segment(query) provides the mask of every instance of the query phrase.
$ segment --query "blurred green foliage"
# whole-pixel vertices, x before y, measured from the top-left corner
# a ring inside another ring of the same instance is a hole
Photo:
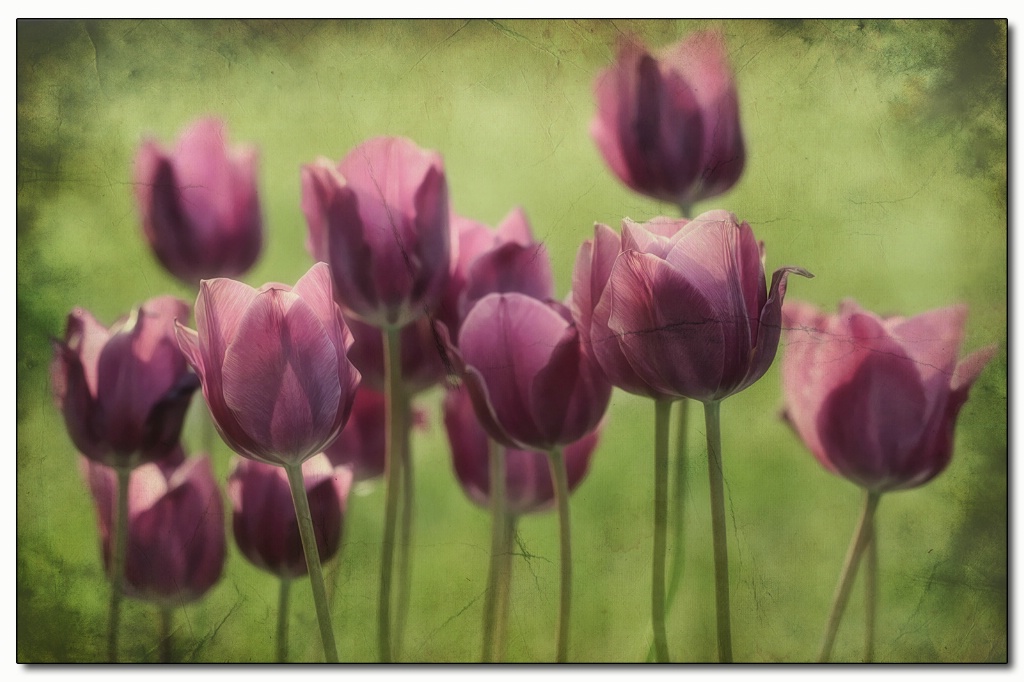
[[[337,159],[362,140],[378,134],[405,135],[444,155],[455,211],[494,225],[513,205],[522,205],[550,252],[560,296],[568,291],[576,250],[597,220],[616,227],[623,216],[642,220],[675,210],[630,193],[608,172],[588,136],[593,78],[613,58],[618,37],[631,32],[658,47],[709,24],[702,21],[337,21],[20,21],[17,33],[18,178],[17,183],[17,659],[22,662],[102,660],[108,588],[101,573],[94,513],[69,439],[48,392],[49,338],[62,334],[64,315],[79,304],[108,324],[138,301],[160,293],[192,294],[159,268],[142,239],[131,187],[133,153],[144,135],[170,142],[190,120],[205,113],[224,117],[234,140],[259,144],[267,248],[247,282],[293,281],[310,266],[299,199],[299,167],[321,155]],[[1007,363],[1006,23],[986,21],[739,21],[722,23],[737,76],[749,161],[734,191],[697,207],[731,209],[766,242],[769,268],[797,263],[818,276],[791,280],[789,295],[832,309],[848,295],[877,312],[911,314],[963,300],[971,307],[965,350],[997,342],[1001,352],[979,379],[960,418],[954,459],[946,472],[926,487],[884,496],[879,512],[880,601],[876,656],[884,661],[1007,661]],[[805,661],[814,657],[861,496],[853,485],[824,471],[779,419],[778,369],[722,406],[736,660]],[[570,659],[580,661],[642,661],[649,643],[653,408],[647,401],[616,391],[589,477],[573,497],[574,605]],[[489,545],[489,517],[464,497],[452,474],[436,391],[420,398],[431,425],[414,436],[417,485],[413,594],[403,659],[417,661],[477,660]],[[176,613],[175,649],[184,661],[272,660],[277,581],[248,565],[232,545],[223,579],[204,600]],[[684,587],[668,624],[670,649],[677,660],[711,661],[715,656],[710,533],[702,418],[693,410]],[[384,490],[370,484],[351,498],[334,620],[342,660],[374,661],[376,597]],[[510,660],[551,660],[557,616],[557,527],[553,514],[523,519],[519,532],[508,647]],[[129,601],[122,619],[124,660],[155,661],[158,615],[151,605]],[[292,649],[294,660],[322,660],[308,584],[293,590]],[[859,657],[864,609],[857,586],[835,648],[835,661]],[[187,445],[199,447],[203,405],[197,398],[183,434]],[[226,479],[232,453],[220,442],[212,456],[220,481]]]

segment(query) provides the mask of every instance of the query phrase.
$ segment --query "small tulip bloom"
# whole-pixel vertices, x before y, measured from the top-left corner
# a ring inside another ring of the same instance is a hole
[[[359,387],[354,400],[351,415],[346,425],[337,439],[325,449],[324,453],[335,467],[348,467],[352,469],[356,481],[371,479],[382,475],[385,471],[386,439],[386,406],[384,394],[368,387],[364,383]]]
[[[228,148],[224,123],[214,118],[198,119],[182,133],[173,152],[164,150],[153,140],[145,140],[136,155],[134,172],[136,196],[141,213],[144,233],[159,261],[172,275],[196,287],[201,279],[238,276],[249,270],[259,256],[262,245],[262,224],[257,187],[257,150],[248,146]]]
[[[240,455],[279,466],[294,466],[320,452],[337,437],[348,418],[360,376],[346,356],[353,339],[333,297],[330,271],[324,263],[315,264],[293,287],[271,283],[256,289],[230,279],[203,280],[196,304],[196,331],[177,325],[177,335],[182,351],[199,376],[213,421],[225,442]]]
[[[598,108],[591,125],[591,135],[609,167],[630,188],[649,197],[683,206],[724,193],[736,183],[744,168],[745,157],[734,76],[729,66],[723,37],[717,31],[695,33],[664,51],[660,58],[655,58],[640,44],[632,40],[624,42],[614,65],[599,74],[594,87]]]
[[[785,351],[781,362],[786,419],[824,468],[872,491],[883,492],[919,486],[939,474],[951,460],[955,422],[972,385],[997,350],[993,345],[981,349],[958,361],[967,312],[963,305],[934,310],[909,318],[882,318],[859,307],[853,300],[842,302],[837,315],[826,315],[807,303],[793,302],[784,307]]]
[[[609,402],[611,387],[582,344],[568,309],[557,302],[545,302],[517,293],[487,295],[475,304],[464,320],[459,336],[458,349],[464,364],[464,378],[482,424],[492,438],[511,448],[545,451],[577,441],[593,430],[602,418]]]
[[[309,227],[307,247],[314,259],[330,263],[339,302],[347,312],[376,327],[400,328],[430,311],[438,304],[448,276],[450,253],[448,192],[442,159],[437,152],[423,150],[405,137],[377,137],[358,145],[337,165],[324,158],[302,168],[302,209]]]
[[[204,456],[185,458],[180,446],[164,459],[139,466],[131,474],[128,491],[128,529],[124,584],[125,595],[172,608],[199,599],[220,579],[225,557],[225,533],[222,501],[208,458]],[[98,517],[104,566],[110,572],[112,560],[112,527],[117,495],[117,475],[113,469],[91,460],[83,459],[83,470],[93,495]]]
[[[461,388],[448,391],[444,401],[444,421],[451,447],[454,470],[459,482],[471,500],[480,506],[490,507],[489,435],[478,422],[468,390]],[[501,455],[505,469],[505,491],[506,511],[515,515],[552,509],[555,504],[555,491],[551,476],[547,453],[504,447]],[[564,455],[569,492],[573,491],[581,483],[589,468],[590,460],[598,441],[598,428],[564,447]]]
[[[283,468],[237,457],[228,481],[228,494],[233,506],[232,526],[236,543],[248,560],[256,566],[282,578],[295,578],[307,575],[307,567],[287,476]],[[328,560],[337,553],[342,535],[344,510],[352,481],[351,469],[333,467],[325,456],[319,454],[303,463],[303,478],[311,514],[318,552],[321,562]]]
[[[69,313],[64,340],[54,342],[55,356],[50,369],[54,399],[63,413],[68,432],[76,448],[90,459],[110,466],[131,467],[166,456],[177,445],[185,415],[192,395],[199,384],[178,347],[174,334],[174,319],[187,320],[189,313],[187,303],[172,297],[157,297],[148,301],[107,330],[89,312],[79,308]]]
[[[581,245],[574,273],[573,296],[575,317],[585,339],[611,382],[626,391],[660,400],[690,398],[704,402],[718,401],[751,385],[765,373],[775,357],[781,328],[781,310],[789,272],[812,276],[801,268],[783,267],[774,272],[770,286],[766,286],[763,264],[763,245],[756,241],[750,227],[725,211],[709,211],[692,220],[660,218],[642,224],[624,220],[621,238],[604,225],[596,225],[594,239]]]

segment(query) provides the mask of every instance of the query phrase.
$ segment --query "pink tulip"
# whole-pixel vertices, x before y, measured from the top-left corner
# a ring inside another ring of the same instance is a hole
[[[352,469],[356,481],[371,479],[382,475],[385,470],[386,428],[386,407],[384,394],[370,388],[364,383],[356,393],[350,417],[345,427],[337,439],[325,449],[324,453],[335,467],[348,467]]]
[[[236,542],[247,559],[256,566],[283,578],[296,578],[307,574],[306,562],[285,468],[237,457],[228,481],[228,494],[233,506],[233,529]],[[311,514],[318,553],[321,563],[334,556],[340,546],[345,506],[353,478],[351,470],[342,467],[336,468],[321,454],[303,463],[303,478]]]
[[[135,161],[135,187],[145,235],[161,264],[177,278],[195,287],[202,278],[235,277],[247,271],[258,258],[262,244],[262,224],[257,187],[257,150],[248,146],[228,149],[224,123],[214,118],[196,120],[181,135],[173,151],[164,151],[156,141],[146,139],[138,150]]]
[[[189,368],[174,338],[174,319],[187,320],[189,312],[186,302],[167,296],[151,299],[106,330],[88,311],[77,307],[68,317],[64,341],[55,341],[55,356],[50,370],[55,401],[63,413],[68,432],[77,449],[92,460],[111,466],[135,466],[164,456],[177,445],[186,411],[198,381]]]
[[[812,276],[801,268],[785,267],[775,270],[770,287],[766,287],[763,263],[763,245],[756,241],[750,227],[725,211],[709,211],[690,221],[659,218],[642,224],[624,220],[621,238],[604,225],[595,226],[595,238],[581,245],[574,273],[573,294],[574,314],[580,331],[611,383],[629,392],[662,400],[689,398],[705,402],[717,401],[748,387],[763,375],[774,359],[780,334],[781,309],[789,272]]]
[[[398,137],[379,137],[368,140],[354,149],[338,164],[322,158],[302,168],[302,206],[309,228],[307,247],[314,259],[330,263],[338,300],[347,312],[374,326],[398,328],[430,312],[439,302],[448,274],[450,253],[448,194],[442,159],[438,153],[421,149],[410,140]]]
[[[329,267],[318,262],[293,287],[272,283],[256,289],[230,279],[203,280],[196,305],[196,331],[177,325],[178,343],[202,382],[203,393],[216,426],[225,442],[240,455],[279,466],[295,465],[320,452],[337,437],[348,418],[360,375],[345,355],[353,340],[334,298]]]
[[[403,389],[412,396],[443,382],[447,375],[447,369],[429,318],[423,317],[403,327],[400,333],[401,373]],[[380,329],[350,317],[348,323],[355,342],[347,355],[362,375],[364,384],[382,392],[385,386],[384,367],[383,334]]]
[[[225,537],[222,501],[208,458],[204,456],[185,458],[180,446],[164,459],[139,466],[131,473],[128,490],[128,529],[124,587],[126,595],[171,607],[199,599],[220,579],[225,557]],[[83,471],[88,481],[97,509],[104,566],[110,572],[112,559],[112,526],[117,494],[117,476],[114,469],[83,457]]]
[[[475,304],[463,321],[458,344],[464,378],[482,424],[492,438],[511,448],[546,451],[575,442],[594,430],[608,406],[611,387],[582,344],[568,309],[557,302],[543,302],[519,293],[488,294]]]
[[[471,500],[484,507],[490,506],[490,480],[488,435],[477,419],[469,392],[463,387],[447,392],[444,402],[444,420],[451,448],[456,477]],[[505,498],[507,511],[515,515],[551,509],[556,502],[547,453],[504,447],[501,456],[505,464]],[[564,447],[564,455],[569,491],[575,490],[587,473],[592,455],[598,442],[598,428]]]
[[[786,350],[781,364],[786,419],[824,467],[876,493],[914,487],[929,481],[947,466],[952,455],[954,425],[972,384],[997,351],[995,345],[983,348],[957,362],[968,308],[962,305],[934,310],[909,318],[883,318],[862,309],[852,300],[843,301],[837,315],[826,315],[809,304],[796,302],[785,305]]]
[[[598,109],[591,125],[591,134],[606,162],[623,183],[641,194],[683,206],[724,193],[736,183],[744,168],[745,156],[734,77],[729,66],[723,37],[718,31],[697,32],[666,50],[658,60],[640,44],[631,40],[621,45],[617,63],[599,74],[594,86]]]

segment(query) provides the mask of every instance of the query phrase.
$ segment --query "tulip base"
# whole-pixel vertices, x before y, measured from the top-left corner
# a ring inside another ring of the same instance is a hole
[[[173,658],[172,626],[173,622],[173,607],[165,606],[159,608],[160,625],[159,638],[159,658],[160,662],[165,663],[172,662]]]
[[[400,659],[411,594],[412,534],[414,514],[414,473],[411,452],[409,428],[411,423],[410,404],[409,398],[403,390],[399,392],[402,427],[405,431],[402,435],[401,468],[401,505],[399,539],[397,554],[398,590],[396,610],[396,619],[393,638],[393,658]]]
[[[279,601],[276,636],[275,640],[276,644],[276,660],[280,663],[284,663],[288,661],[289,602],[291,581],[288,577],[281,577],[279,587]]]
[[[404,423],[401,372],[400,330],[388,328],[384,330],[384,344],[386,395],[386,479],[384,533],[380,571],[380,588],[378,602],[378,647],[380,662],[392,662],[394,658],[391,625],[391,593],[395,543],[400,488],[403,445],[406,428]]]
[[[495,662],[495,652],[498,647],[495,637],[497,626],[500,574],[505,558],[501,555],[507,545],[504,535],[506,529],[505,490],[505,466],[501,448],[492,439],[488,439],[488,444],[490,495],[492,522],[491,552],[488,570],[488,584],[485,597],[483,638],[481,662]]]
[[[127,551],[128,525],[128,492],[131,469],[125,466],[116,466],[115,470],[117,474],[117,497],[114,527],[113,554],[111,572],[111,595],[108,613],[108,628],[107,651],[109,662],[118,662],[119,634],[121,608]]]
[[[708,462],[714,560],[716,615],[719,662],[732,662],[731,626],[727,542],[725,514],[723,470],[721,447],[720,412],[720,401],[704,403],[707,442]]]
[[[570,526],[568,499],[569,494],[566,469],[562,449],[556,447],[549,453],[549,467],[555,490],[559,520],[560,550],[560,584],[559,623],[556,656],[556,662],[560,663],[567,662],[571,604],[571,584],[572,580]]]

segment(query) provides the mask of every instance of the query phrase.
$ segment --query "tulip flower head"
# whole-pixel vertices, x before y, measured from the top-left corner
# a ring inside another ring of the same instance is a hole
[[[330,263],[339,304],[353,315],[374,326],[400,328],[430,311],[438,304],[448,275],[450,251],[448,194],[442,159],[438,153],[421,149],[410,140],[397,137],[377,137],[358,145],[337,165],[324,158],[302,168],[302,209],[309,227],[307,247],[314,259]]]
[[[135,187],[145,236],[159,261],[173,276],[196,287],[201,279],[217,277],[236,277],[249,270],[259,256],[262,245],[262,223],[257,186],[257,150],[248,146],[228,148],[224,123],[214,118],[198,119],[182,133],[173,151],[166,151],[154,140],[145,140],[135,158]]]
[[[451,448],[455,474],[469,498],[479,506],[490,507],[489,438],[476,416],[470,395],[464,386],[447,392],[444,401],[444,420]],[[555,503],[555,495],[547,453],[513,448],[503,448],[502,457],[505,468],[505,499],[507,513],[520,514],[549,510]],[[564,455],[569,491],[575,490],[587,473],[591,458],[598,441],[599,427],[564,447]]]
[[[258,290],[230,279],[203,280],[196,305],[196,331],[177,325],[177,337],[182,350],[202,382],[203,392],[215,425],[225,442],[240,455],[280,466],[296,465],[320,452],[337,437],[348,418],[360,376],[346,355],[353,340],[333,296],[330,272],[326,264],[316,263],[292,288],[282,284],[266,284]]]
[[[429,317],[421,317],[402,328],[400,332],[401,371],[403,389],[413,396],[444,381],[447,370]],[[355,342],[347,354],[362,376],[362,383],[380,391],[385,389],[383,334],[381,329],[349,317],[348,324]]]
[[[256,566],[283,578],[295,578],[307,575],[307,567],[285,468],[237,457],[228,481],[228,494],[233,506],[232,526],[236,542],[247,559]],[[350,469],[342,467],[335,468],[324,455],[318,455],[302,463],[303,478],[311,514],[318,552],[321,562],[333,557],[339,548],[343,525],[343,516],[353,477]]]
[[[563,305],[552,301],[544,302],[519,293],[488,294],[476,303],[464,320],[459,336],[458,351],[464,364],[463,376],[482,424],[492,438],[511,448],[544,451],[579,440],[596,427],[608,406],[611,387],[581,342],[569,310]]]
[[[783,310],[786,349],[781,363],[786,420],[824,467],[868,489],[879,492],[916,487],[938,475],[949,463],[952,453],[955,422],[972,385],[996,351],[996,346],[985,347],[958,361],[967,312],[963,305],[934,310],[909,318],[882,318],[859,307],[852,299],[841,302],[838,315],[826,315],[807,303],[788,303]]]
[[[187,320],[189,307],[181,300],[166,296],[150,299],[109,329],[102,326],[89,312],[79,308],[69,313],[64,340],[55,342],[55,355],[51,368],[51,379],[55,401],[63,413],[68,432],[76,448],[89,459],[111,466],[131,467],[166,456],[177,445],[184,418],[192,395],[199,384],[178,347],[174,334],[174,319]]]
[[[709,211],[692,220],[659,218],[643,224],[624,219],[621,238],[603,224],[595,226],[595,238],[584,243],[579,250],[573,280],[573,309],[578,328],[611,383],[629,392],[661,400],[688,398],[704,402],[718,401],[747,387],[763,376],[774,359],[781,331],[781,310],[789,272],[812,276],[802,268],[782,267],[774,272],[770,286],[766,286],[763,262],[763,244],[758,244],[748,224],[738,222],[735,216],[724,211]]]
[[[162,460],[141,465],[130,474],[128,493],[128,532],[124,583],[125,593],[132,597],[171,607],[199,599],[220,579],[225,557],[225,533],[222,501],[208,458],[204,456],[185,458],[180,446]],[[83,472],[89,484],[97,510],[104,564],[109,572],[112,564],[112,539],[117,493],[117,475],[113,469],[90,459],[83,459]]]
[[[337,439],[325,449],[324,453],[334,467],[347,467],[352,469],[356,481],[371,479],[382,475],[385,471],[386,453],[386,408],[385,395],[367,386],[364,381],[357,390],[349,420]]]
[[[724,193],[736,183],[744,168],[745,156],[734,77],[729,66],[723,37],[717,31],[695,33],[664,51],[660,58],[655,58],[638,42],[628,39],[620,48],[617,62],[598,76],[594,87],[598,108],[591,125],[591,135],[610,168],[631,189],[650,197],[683,206]]]

